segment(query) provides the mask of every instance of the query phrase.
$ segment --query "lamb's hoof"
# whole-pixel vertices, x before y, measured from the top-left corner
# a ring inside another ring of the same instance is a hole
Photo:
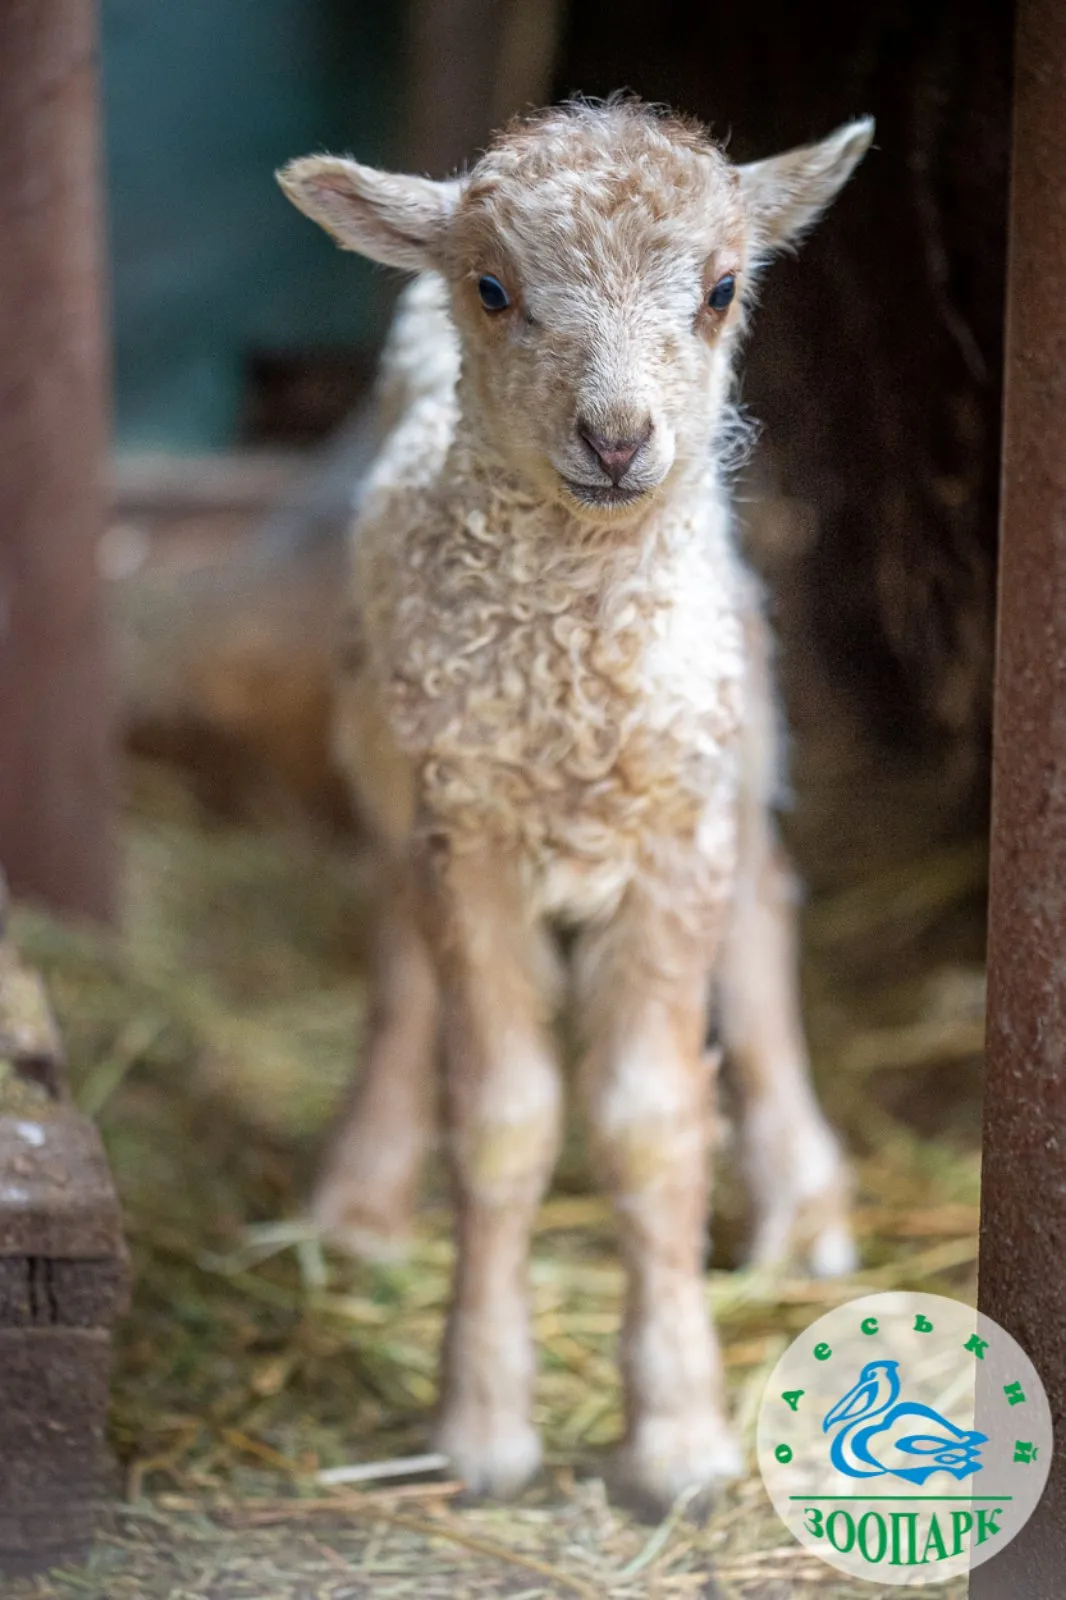
[[[859,1259],[857,1247],[850,1229],[846,1223],[841,1222],[827,1226],[813,1238],[807,1249],[806,1257],[811,1276],[824,1279],[849,1276],[858,1269]]]
[[[436,1431],[435,1447],[448,1458],[449,1470],[464,1483],[466,1494],[473,1498],[509,1499],[520,1493],[538,1472],[543,1457],[539,1436],[528,1422],[494,1416],[487,1408],[472,1405],[446,1411]]]
[[[840,1216],[812,1225],[805,1215],[811,1210],[810,1202],[799,1202],[782,1208],[761,1219],[749,1256],[750,1265],[763,1271],[785,1270],[790,1264],[797,1264],[815,1278],[824,1279],[847,1276],[858,1269],[858,1252],[848,1223]]]
[[[669,1512],[682,1495],[687,1497],[687,1514],[698,1518],[709,1512],[716,1488],[741,1476],[744,1468],[742,1452],[725,1419],[714,1413],[676,1418],[643,1419],[616,1453],[609,1476],[609,1485],[617,1498],[647,1520],[659,1520]]]
[[[365,1191],[355,1194],[350,1185],[328,1180],[321,1183],[311,1198],[310,1213],[322,1239],[335,1248],[359,1261],[374,1263],[390,1263],[402,1260],[409,1252],[411,1241],[409,1209],[405,1206],[391,1213],[387,1208],[367,1204]]]

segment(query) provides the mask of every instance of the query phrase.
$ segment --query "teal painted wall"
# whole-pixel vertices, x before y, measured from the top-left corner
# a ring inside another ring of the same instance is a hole
[[[396,4],[355,0],[102,0],[104,112],[111,269],[115,431],[119,445],[183,450],[225,447],[236,434],[247,352],[367,345],[377,337],[384,312],[385,283],[365,262],[341,252],[282,198],[272,174],[288,157],[317,149],[350,151],[370,160],[386,160],[395,113],[400,21]]]

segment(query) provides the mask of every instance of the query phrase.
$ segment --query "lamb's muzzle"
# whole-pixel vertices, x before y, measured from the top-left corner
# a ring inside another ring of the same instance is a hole
[[[584,419],[579,419],[577,427],[580,436],[588,446],[590,451],[614,486],[619,486],[637,455],[647,443],[653,432],[653,421],[648,417],[633,437],[607,437],[601,432],[596,432],[595,425]]]
[[[583,1052],[579,1077],[598,1165],[615,1202],[629,1283],[621,1343],[627,1422],[618,1482],[654,1509],[738,1469],[703,1278],[715,1061],[704,1047],[708,1001],[718,991],[725,1049],[743,1095],[743,1155],[756,1206],[755,1250],[765,1263],[796,1253],[818,1269],[848,1269],[847,1172],[813,1095],[797,998],[793,898],[771,815],[779,781],[770,640],[758,588],[737,552],[721,463],[736,353],[756,277],[770,253],[800,236],[844,183],[873,137],[869,120],[850,124],[819,144],[746,167],[734,167],[699,127],[626,101],[566,107],[509,127],[464,177],[440,185],[321,156],[292,163],[280,177],[287,194],[347,247],[421,275],[404,294],[384,362],[381,405],[389,427],[355,526],[352,608],[360,641],[338,683],[337,747],[382,860],[385,905],[366,1068],[312,1203],[325,1233],[355,1250],[395,1245],[407,1226],[434,1120],[436,1063],[443,1061],[445,1121],[457,1201],[458,1269],[444,1353],[440,1442],[459,1473],[478,1491],[512,1493],[535,1471],[541,1449],[529,1419],[535,1368],[524,1279],[530,1232],[555,1157],[562,1111],[553,1021],[567,978]],[[562,974],[552,930],[570,929],[568,972]]]

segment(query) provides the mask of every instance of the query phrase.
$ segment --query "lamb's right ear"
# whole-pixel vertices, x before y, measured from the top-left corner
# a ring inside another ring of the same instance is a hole
[[[439,181],[384,172],[346,159],[322,156],[295,159],[277,173],[278,182],[289,199],[335,238],[342,248],[358,252],[378,262],[413,272],[437,266],[440,244],[463,188],[459,180]]]

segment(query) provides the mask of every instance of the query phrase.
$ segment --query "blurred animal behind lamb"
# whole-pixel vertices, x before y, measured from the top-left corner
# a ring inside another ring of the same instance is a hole
[[[744,1161],[757,1206],[756,1258],[769,1263],[797,1250],[821,1273],[850,1267],[846,1168],[813,1096],[797,1001],[791,884],[772,822],[778,766],[770,641],[757,586],[736,550],[726,483],[734,360],[760,267],[813,223],[869,147],[872,124],[856,121],[818,145],[736,168],[698,126],[625,100],[568,106],[509,126],[466,176],[446,182],[397,176],[326,156],[292,162],[279,177],[288,196],[348,248],[420,275],[403,297],[383,367],[383,403],[391,426],[363,494],[354,537],[352,612],[338,694],[337,747],[383,858],[382,918],[367,1062],[313,1202],[324,1231],[358,1253],[396,1246],[407,1229],[434,1120],[439,1057],[458,1215],[458,1273],[445,1345],[439,1444],[471,1489],[505,1495],[525,1484],[541,1458],[530,1416],[534,1363],[524,1285],[530,1230],[558,1148],[562,1097],[551,1024],[568,983],[584,1048],[579,1080],[598,1166],[615,1203],[629,1283],[621,1348],[627,1421],[617,1480],[654,1508],[738,1470],[702,1275],[708,1196],[712,1057],[703,1047],[713,989],[742,1092]],[[569,929],[571,957],[563,971],[551,933]]]

